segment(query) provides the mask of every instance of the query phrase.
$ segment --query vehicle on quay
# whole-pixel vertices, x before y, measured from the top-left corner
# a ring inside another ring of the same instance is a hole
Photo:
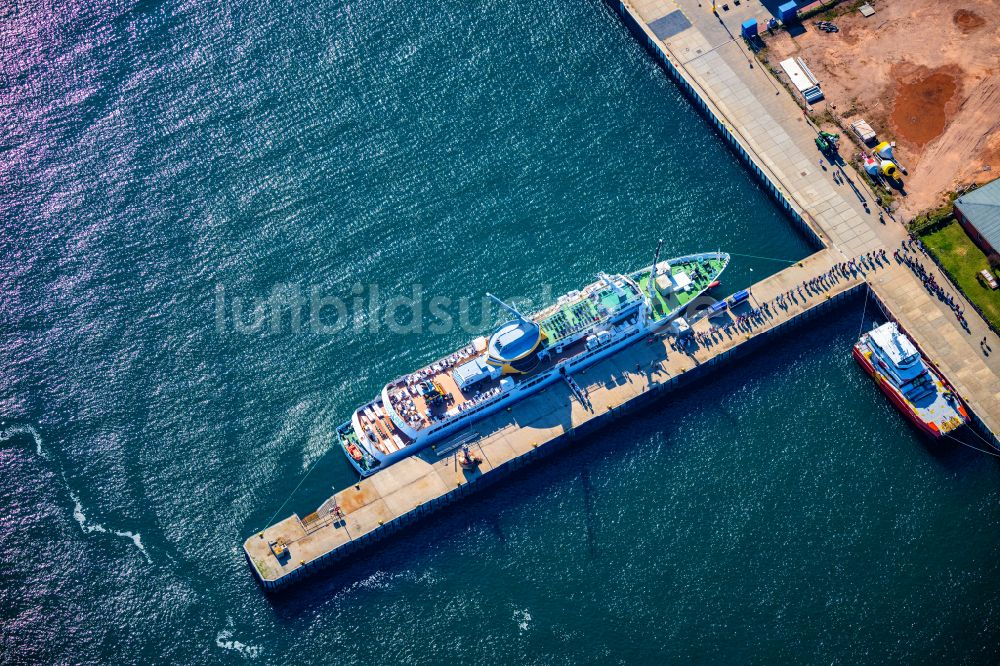
[[[719,284],[718,279],[731,260],[724,252],[693,254],[660,262],[661,240],[652,265],[630,274],[598,274],[597,281],[559,297],[555,303],[527,317],[514,307],[490,295],[512,317],[487,337],[479,337],[459,350],[386,384],[378,395],[354,411],[350,419],[336,429],[337,438],[351,464],[365,477],[411,455],[499,410],[508,407],[555,382],[565,381],[573,388],[572,374],[666,326],[706,291]]]
[[[910,339],[900,331],[895,322],[888,322],[862,335],[853,348],[854,358],[903,415],[911,421],[918,429],[932,438],[937,439],[960,428],[968,422],[968,413],[958,396],[931,365],[924,359]]]

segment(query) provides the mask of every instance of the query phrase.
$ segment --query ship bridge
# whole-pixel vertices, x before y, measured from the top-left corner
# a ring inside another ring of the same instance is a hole
[[[901,335],[895,323],[889,322],[869,332],[869,338],[872,343],[873,350],[887,361],[893,373],[900,382],[904,383],[917,377],[923,373],[924,367],[918,352],[909,339]]]

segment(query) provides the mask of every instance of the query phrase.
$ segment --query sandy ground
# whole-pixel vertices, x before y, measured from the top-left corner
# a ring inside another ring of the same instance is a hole
[[[883,139],[897,141],[896,157],[910,172],[904,180],[907,196],[901,199],[899,210],[906,219],[941,203],[946,193],[971,182],[983,182],[1000,177],[1000,0],[875,0],[876,15],[866,19],[856,10],[833,20],[841,32],[828,34],[818,31],[810,20],[805,33],[794,37],[784,32],[767,39],[772,65],[790,56],[801,56],[819,80],[827,99],[813,107],[818,114],[828,109],[847,124],[863,116]]]

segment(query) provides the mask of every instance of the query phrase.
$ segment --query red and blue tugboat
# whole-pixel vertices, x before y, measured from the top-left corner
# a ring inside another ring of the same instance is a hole
[[[901,333],[894,322],[888,322],[863,335],[853,348],[853,355],[856,360],[894,404],[919,430],[936,439],[963,426],[968,420],[968,415],[958,396],[923,358],[908,337]]]

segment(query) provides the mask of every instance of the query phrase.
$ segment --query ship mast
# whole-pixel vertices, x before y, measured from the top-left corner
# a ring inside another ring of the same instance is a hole
[[[485,294],[503,308],[509,312],[515,317],[520,320],[524,321],[526,319],[516,308],[490,293]]]
[[[660,252],[663,244],[663,239],[661,238],[658,242],[654,257],[654,260],[650,274],[648,286],[649,296],[651,303],[654,297],[655,283],[657,275],[657,269],[659,261]]]

